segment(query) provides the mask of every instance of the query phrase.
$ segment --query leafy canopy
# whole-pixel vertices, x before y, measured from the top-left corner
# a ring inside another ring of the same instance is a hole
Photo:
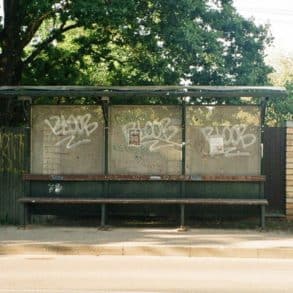
[[[51,1],[45,0],[32,1],[28,0],[4,0],[5,16],[4,27],[1,28],[1,35],[5,35],[0,44],[3,53],[10,48],[5,40],[13,35],[15,39],[13,45],[21,57],[22,69],[25,74],[20,76],[19,84],[23,77],[25,83],[67,84],[71,83],[92,84],[103,81],[108,84],[170,84],[179,83],[181,78],[188,79],[194,84],[242,84],[258,85],[267,83],[266,75],[271,71],[263,62],[264,48],[270,41],[266,27],[256,25],[250,20],[246,20],[237,13],[230,0],[216,0],[212,1],[198,0],[163,0],[159,1],[141,0],[76,0],[72,1],[66,0]],[[94,71],[92,67],[97,67],[100,72],[99,76],[87,76]],[[11,26],[13,26],[12,35],[7,35]]]
[[[186,82],[196,85],[262,85],[267,83],[267,76],[271,69],[264,62],[264,49],[271,41],[267,27],[255,25],[253,21],[245,19],[236,12],[232,0],[122,0],[4,0],[4,17],[0,31],[0,85],[32,84],[127,85],[152,85],[175,84]],[[10,101],[2,102],[0,113],[0,120],[12,114],[15,103]]]
[[[269,102],[267,114],[267,123],[272,126],[278,126],[282,125],[285,120],[293,120],[293,57],[288,57],[280,56],[275,62],[276,71],[269,75],[270,82],[275,86],[281,86],[286,87],[288,94],[288,99],[271,99]]]

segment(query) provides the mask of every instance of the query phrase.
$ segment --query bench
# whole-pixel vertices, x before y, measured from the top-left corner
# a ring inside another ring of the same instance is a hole
[[[23,179],[27,181],[51,181],[55,182],[66,181],[102,181],[107,184],[114,181],[158,181],[179,182],[183,187],[186,182],[210,181],[208,182],[247,182],[260,183],[259,193],[253,199],[249,198],[228,198],[224,196],[215,198],[202,198],[198,195],[193,198],[185,196],[184,190],[175,198],[144,198],[131,196],[131,198],[121,196],[117,197],[107,193],[107,187],[105,192],[105,196],[96,198],[89,198],[80,196],[76,198],[63,197],[59,195],[54,195],[53,197],[45,196],[27,196],[19,199],[19,201],[24,207],[24,212],[23,225],[30,223],[31,214],[34,206],[41,205],[64,205],[68,204],[73,205],[101,205],[101,218],[100,223],[102,228],[106,226],[106,206],[111,205],[180,205],[180,225],[182,229],[185,225],[185,205],[191,205],[214,206],[255,206],[260,207],[260,225],[262,229],[265,227],[265,208],[268,204],[267,200],[263,198],[262,193],[263,193],[262,184],[265,180],[265,176],[201,176],[177,175],[160,176],[138,175],[46,175],[24,174]]]
[[[113,198],[85,199],[87,198],[80,199],[72,198],[51,198],[29,197],[19,198],[20,203],[24,204],[25,208],[24,219],[24,226],[30,222],[31,211],[30,207],[39,204],[47,204],[62,205],[66,204],[77,205],[83,204],[84,205],[101,205],[101,227],[106,227],[106,205],[120,204],[121,205],[149,204],[160,205],[168,205],[173,204],[180,205],[180,228],[183,229],[185,225],[185,205],[190,205],[231,206],[259,206],[261,211],[260,214],[260,226],[263,230],[265,227],[265,208],[268,204],[268,201],[264,199],[222,199],[218,198],[214,199],[210,198],[196,198],[192,199],[188,198],[174,199],[167,199],[161,198],[151,199],[147,198],[141,199]]]

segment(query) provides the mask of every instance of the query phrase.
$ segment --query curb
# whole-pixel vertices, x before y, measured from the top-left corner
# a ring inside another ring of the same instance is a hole
[[[187,246],[175,246],[141,245],[137,246],[125,245],[117,245],[113,246],[107,245],[76,245],[72,244],[68,245],[56,244],[45,244],[39,243],[37,244],[0,244],[0,255],[24,255],[28,254],[37,255],[84,255],[101,256],[105,255],[112,256],[174,256],[197,257],[217,257],[240,258],[288,258],[293,259],[293,248],[286,247],[264,248],[246,248],[224,247],[209,247]]]

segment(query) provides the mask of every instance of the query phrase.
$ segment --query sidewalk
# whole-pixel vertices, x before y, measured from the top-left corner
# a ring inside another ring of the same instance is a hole
[[[155,228],[113,228],[108,231],[102,231],[95,228],[75,227],[63,227],[33,226],[25,230],[19,229],[13,226],[0,226],[0,255],[11,254],[33,254],[92,255],[140,255],[163,256],[214,257],[242,257],[265,258],[293,258],[293,234],[282,232],[261,232],[254,230],[206,229],[191,229],[185,232],[179,232],[175,229]]]

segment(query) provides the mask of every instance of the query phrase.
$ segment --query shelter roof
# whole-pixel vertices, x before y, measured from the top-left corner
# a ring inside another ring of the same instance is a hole
[[[285,97],[288,95],[286,89],[282,87],[258,86],[0,86],[0,96],[28,96],[33,97],[48,96],[57,97],[55,96],[70,97],[86,96],[93,97],[150,97],[155,96],[166,97],[183,97],[187,96],[192,97],[211,97],[215,98],[228,97]]]

